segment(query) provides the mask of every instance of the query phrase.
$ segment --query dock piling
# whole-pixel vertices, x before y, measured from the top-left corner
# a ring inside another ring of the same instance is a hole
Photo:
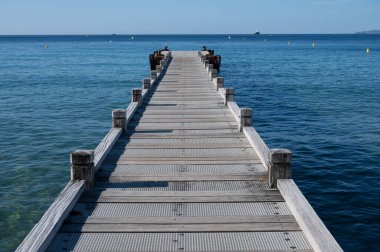
[[[137,88],[133,88],[135,89],[132,89],[132,102],[141,102],[142,94],[142,89]]]
[[[156,80],[157,78],[157,71],[156,70],[152,70],[150,73],[150,76],[151,80]]]
[[[250,126],[252,126],[252,120],[253,110],[249,108],[244,108],[240,109],[240,114],[239,131],[241,132],[243,131],[243,127]]]
[[[224,77],[216,77],[216,89],[218,92],[219,88],[224,88]]]
[[[126,121],[127,111],[125,110],[117,109],[112,111],[112,127],[115,128],[121,128],[123,131],[124,132],[126,128]]]
[[[228,102],[233,102],[234,100],[234,89],[232,88],[226,88],[225,90],[224,105],[227,106]]]
[[[148,78],[144,78],[142,82],[143,82],[143,89],[145,89],[149,91],[150,89],[151,81],[152,80]]]
[[[87,190],[91,190],[94,184],[95,179],[94,156],[94,151],[92,150],[75,150],[70,154],[71,172],[71,180],[75,181],[78,180],[85,180],[85,189]]]
[[[162,65],[157,65],[156,67],[157,75],[160,74],[161,74],[161,73],[163,69]]]
[[[290,150],[286,149],[270,149],[269,156],[269,164],[268,168],[269,183],[270,187],[275,188],[277,188],[277,180],[280,179],[290,179],[292,174],[291,164],[292,158],[292,153]]]
[[[217,77],[217,70],[216,69],[212,69],[210,73],[210,80],[213,81],[213,79]]]
[[[207,68],[209,64],[209,60],[204,60],[204,68],[206,69]]]

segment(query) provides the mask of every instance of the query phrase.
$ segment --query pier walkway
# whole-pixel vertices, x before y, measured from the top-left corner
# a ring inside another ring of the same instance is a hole
[[[143,88],[132,90],[132,101],[127,110],[113,110],[113,128],[94,151],[84,150],[74,151],[71,155],[72,179],[20,246],[17,251],[205,251],[303,251],[342,251],[339,246],[291,179],[291,151],[282,149],[269,149],[252,126],[252,110],[238,107],[234,101],[234,89],[224,88],[224,79],[196,52],[175,51],[168,53],[156,71],[151,71],[151,78],[143,80]]]

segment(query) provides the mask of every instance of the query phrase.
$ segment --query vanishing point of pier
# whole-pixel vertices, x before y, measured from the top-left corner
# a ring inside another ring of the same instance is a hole
[[[291,151],[284,149],[269,149],[252,125],[252,109],[239,107],[234,101],[235,89],[225,87],[224,78],[219,76],[211,61],[208,51],[164,51],[162,58],[148,78],[143,80],[142,88],[132,89],[132,100],[127,109],[112,110],[112,128],[95,150],[76,150],[71,153],[71,180],[21,244],[16,251],[163,251],[167,252],[180,251],[258,251],[262,252],[277,251],[343,251],[314,211],[291,178]]]

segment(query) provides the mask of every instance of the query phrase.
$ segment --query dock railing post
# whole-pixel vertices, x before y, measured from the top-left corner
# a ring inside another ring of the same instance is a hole
[[[212,69],[212,70],[210,74],[210,80],[213,81],[213,79],[217,77],[217,70],[216,69]]]
[[[224,88],[224,78],[222,77],[216,77],[216,89],[218,92],[219,88]]]
[[[165,67],[166,63],[166,61],[164,57],[160,62],[160,64],[162,67],[163,69]]]
[[[172,57],[171,52],[172,51],[168,51],[166,55],[166,58],[170,59]]]
[[[86,190],[91,190],[94,184],[95,179],[94,156],[94,151],[92,150],[75,150],[70,153],[71,173],[71,180],[75,181],[76,180],[85,180],[85,186]]]
[[[154,81],[157,79],[157,71],[156,70],[152,70],[150,73],[150,79]]]
[[[145,89],[149,91],[150,90],[151,80],[148,78],[144,78],[142,82],[143,84],[143,89]]]
[[[232,88],[226,88],[225,90],[224,105],[227,106],[228,102],[233,102],[234,100],[234,89]]]
[[[161,74],[161,73],[163,69],[164,68],[160,65],[157,65],[156,67],[157,75],[160,74]]]
[[[212,72],[213,68],[213,64],[208,64],[207,69],[208,74],[210,74]]]
[[[142,99],[142,89],[137,88],[133,88],[135,89],[132,89],[132,102],[136,102],[140,103]]]
[[[207,68],[209,64],[209,60],[204,60],[204,68],[206,69]]]
[[[239,131],[241,132],[243,131],[243,127],[249,126],[248,127],[252,126],[252,120],[253,110],[249,108],[241,108],[240,110],[240,114]]]
[[[118,109],[112,111],[112,127],[115,128],[121,128],[124,133],[126,129],[126,122],[127,112],[126,110]]]
[[[292,159],[292,153],[290,150],[286,149],[270,149],[269,156],[269,163],[268,167],[269,177],[269,185],[272,189],[277,187],[277,180],[280,179],[290,179],[292,175],[291,163]]]

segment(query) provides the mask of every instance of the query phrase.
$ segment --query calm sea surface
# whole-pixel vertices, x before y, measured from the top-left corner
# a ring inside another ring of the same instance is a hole
[[[149,75],[148,53],[167,44],[171,50],[197,50],[206,44],[222,56],[222,75],[227,86],[235,88],[237,103],[254,109],[254,125],[270,148],[290,148],[294,154],[294,178],[300,188],[345,251],[378,251],[380,224],[380,36],[374,35],[233,35],[229,41],[228,35],[208,36],[204,35],[190,36],[134,36],[133,41],[130,36],[25,36],[14,37],[0,36],[0,251],[13,251],[42,215],[69,179],[69,151],[75,148],[94,149],[111,126],[111,109],[124,108],[130,103],[130,88],[141,86],[141,80]],[[366,48],[371,48],[371,52],[366,54]]]

